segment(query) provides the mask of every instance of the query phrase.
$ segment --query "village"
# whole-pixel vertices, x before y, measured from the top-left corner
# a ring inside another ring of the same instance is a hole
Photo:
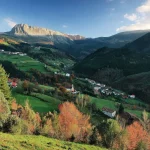
[[[94,86],[94,94],[98,95],[113,96],[120,96],[124,99],[131,98],[131,99],[135,99],[135,95],[134,94],[130,95],[128,95],[125,93],[116,89],[114,89],[111,87],[104,84],[98,83],[93,80],[86,78],[84,79]]]
[[[6,51],[2,49],[0,49],[0,53],[4,54],[13,55],[26,56],[28,54],[20,52],[16,52]]]
[[[111,87],[101,83],[99,83],[93,80],[87,78],[83,79],[89,82],[87,83],[90,83],[92,85],[93,89],[95,95],[100,96],[102,95],[107,96],[116,96],[120,97],[124,99],[131,98],[131,99],[135,99],[135,95],[134,94],[130,95],[128,95],[125,93],[116,89],[114,89]],[[116,115],[117,111],[111,109],[106,106],[101,109],[101,110],[105,115],[111,118],[114,118]],[[15,55],[24,56],[28,55],[26,53],[18,52],[14,52],[6,51],[2,49],[0,49],[0,53],[10,55]],[[76,90],[73,84],[69,87],[65,87],[67,92],[72,94],[75,95],[80,94],[81,92]],[[11,88],[17,88],[18,82],[16,79],[8,79],[8,84],[10,87]],[[66,73],[54,72],[55,75],[60,75],[65,76],[69,78],[71,77],[71,74],[67,72]],[[45,67],[47,67],[46,64]]]

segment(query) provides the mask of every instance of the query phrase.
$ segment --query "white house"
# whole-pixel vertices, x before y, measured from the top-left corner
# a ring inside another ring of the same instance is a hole
[[[108,116],[112,118],[115,117],[116,113],[116,111],[109,108],[103,107],[102,110],[103,113]]]
[[[102,88],[100,87],[94,87],[94,90],[97,91]]]
[[[28,54],[22,53],[18,54],[21,56],[26,56]]]
[[[68,73],[66,73],[66,77],[70,77],[70,74]]]
[[[75,90],[73,85],[72,83],[72,88],[66,88],[67,92],[75,92]]]
[[[131,97],[129,98],[135,99],[135,95],[133,94],[128,96]]]

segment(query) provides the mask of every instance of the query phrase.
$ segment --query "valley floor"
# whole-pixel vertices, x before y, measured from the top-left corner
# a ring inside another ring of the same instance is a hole
[[[94,146],[87,145],[74,143],[62,141],[50,138],[49,138],[42,136],[24,135],[14,135],[2,133],[0,133],[0,149],[3,150],[106,150],[106,149]]]

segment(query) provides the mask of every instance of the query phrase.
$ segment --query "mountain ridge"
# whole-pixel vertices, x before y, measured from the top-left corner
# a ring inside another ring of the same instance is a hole
[[[14,26],[10,32],[5,32],[6,36],[11,36],[19,39],[30,44],[40,43],[42,44],[49,45],[53,45],[65,52],[69,53],[70,54],[79,59],[83,59],[84,58],[88,55],[100,48],[104,47],[115,48],[119,48],[125,46],[125,45],[130,43],[146,34],[150,32],[150,30],[139,30],[123,32],[113,35],[109,37],[88,38],[78,35],[72,35],[44,28],[38,27],[30,26],[26,24],[16,24],[18,25]]]
[[[68,38],[72,40],[80,39],[84,39],[85,37],[78,35],[73,35],[67,34],[57,31],[56,31],[49,29],[40,27],[30,26],[27,24],[18,24],[14,26],[10,32],[6,32],[9,34],[19,36],[55,36],[53,35],[63,36]]]

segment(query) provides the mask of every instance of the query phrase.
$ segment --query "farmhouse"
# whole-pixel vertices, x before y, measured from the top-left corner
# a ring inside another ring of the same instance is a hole
[[[66,77],[70,77],[70,74],[68,73],[66,73]]]
[[[99,93],[100,87],[94,87],[94,94],[100,95],[100,91]]]
[[[128,96],[131,97],[129,98],[135,99],[135,95],[133,94]]]
[[[73,83],[71,88],[66,88],[67,92],[75,92],[75,91]]]
[[[14,79],[8,79],[8,82],[7,82],[10,87],[15,88],[17,87],[17,81]]]
[[[81,92],[75,90],[73,83],[71,88],[66,88],[66,89],[67,92],[71,92],[73,94],[77,94]]]
[[[108,116],[112,118],[115,117],[116,113],[116,111],[106,107],[103,107],[102,110],[103,113]]]

